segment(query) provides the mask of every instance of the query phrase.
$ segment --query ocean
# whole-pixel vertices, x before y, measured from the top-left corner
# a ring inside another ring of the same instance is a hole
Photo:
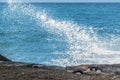
[[[120,59],[120,3],[0,3],[0,53],[8,58],[13,61],[22,62],[33,63],[50,65],[65,66],[75,65],[86,64],[118,64]]]

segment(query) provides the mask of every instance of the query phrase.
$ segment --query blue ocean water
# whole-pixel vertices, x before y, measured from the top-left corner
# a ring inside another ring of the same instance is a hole
[[[120,4],[118,3],[0,3],[0,53],[5,56],[14,61],[33,63],[64,66],[68,65],[91,64],[115,64],[119,63],[120,57]]]

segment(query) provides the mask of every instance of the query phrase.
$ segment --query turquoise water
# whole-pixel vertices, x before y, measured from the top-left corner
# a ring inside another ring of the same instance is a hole
[[[17,3],[19,4],[13,3],[0,3],[0,53],[12,60],[15,61],[33,63],[64,66],[68,65],[89,64],[112,64],[119,63],[120,53],[120,4],[118,3],[64,3],[21,3],[23,4]]]

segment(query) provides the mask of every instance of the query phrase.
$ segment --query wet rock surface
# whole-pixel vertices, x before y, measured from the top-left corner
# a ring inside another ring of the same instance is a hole
[[[65,67],[54,66],[50,66],[39,64],[32,64],[17,62],[7,61],[3,59],[4,60],[0,60],[0,80],[120,80],[120,64],[110,65],[85,65],[73,66],[69,66],[65,68]]]
[[[0,61],[11,61],[2,55],[0,55]]]

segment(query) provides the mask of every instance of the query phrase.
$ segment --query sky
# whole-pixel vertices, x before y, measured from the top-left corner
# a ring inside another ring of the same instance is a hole
[[[120,0],[23,0],[21,1],[34,2],[120,2]],[[6,2],[8,0],[0,0],[0,2]],[[13,0],[16,1],[20,1],[18,0]]]

